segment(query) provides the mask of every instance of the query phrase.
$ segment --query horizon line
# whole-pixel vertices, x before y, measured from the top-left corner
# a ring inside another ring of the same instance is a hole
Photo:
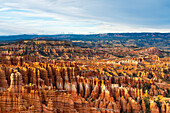
[[[145,33],[150,33],[148,34],[156,33],[165,34],[169,34],[170,32],[110,32],[106,33],[65,33],[51,34],[37,34],[39,33],[35,34],[37,33],[33,34],[35,33],[31,34],[16,34],[4,35],[0,35],[1,36],[13,36],[26,35],[91,35],[104,34],[123,34],[127,33],[131,34],[135,33],[133,34],[138,33],[136,34]]]

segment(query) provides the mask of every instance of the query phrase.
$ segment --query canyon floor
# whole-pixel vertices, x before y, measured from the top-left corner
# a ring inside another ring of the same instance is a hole
[[[115,42],[114,48],[110,43],[98,43],[95,47],[96,42],[92,42],[53,40],[47,40],[43,38],[36,38],[29,40],[24,40],[1,44],[0,47],[0,112],[3,113],[170,113],[170,58],[168,53],[156,47],[142,47],[130,45],[123,46]]]

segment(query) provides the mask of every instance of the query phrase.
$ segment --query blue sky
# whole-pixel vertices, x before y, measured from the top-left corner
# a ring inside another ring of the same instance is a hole
[[[82,34],[97,33],[122,32],[170,32],[170,0],[0,0],[0,35],[28,34],[50,34],[73,33],[78,33]]]

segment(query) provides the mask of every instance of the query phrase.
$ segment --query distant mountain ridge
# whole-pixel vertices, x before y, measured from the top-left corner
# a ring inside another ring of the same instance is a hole
[[[28,34],[20,35],[2,36],[0,36],[0,41],[7,42],[11,41],[24,40],[30,39],[39,40],[64,40],[73,42],[73,44],[83,47],[105,47],[105,45],[110,46],[108,47],[122,46],[127,47],[131,46],[138,47],[156,47],[162,50],[165,50],[170,51],[170,33],[105,33],[103,34],[66,34],[48,35],[26,35]],[[80,41],[81,42],[76,42],[76,41]]]
[[[84,38],[81,40],[85,39],[94,38],[142,38],[140,37],[145,38],[170,38],[170,33],[104,33],[102,34],[64,34],[48,35],[37,35],[35,34],[31,35],[27,34],[17,35],[1,36],[0,37],[0,41],[18,40],[32,39],[34,38],[45,37],[49,37],[53,39],[75,39]]]

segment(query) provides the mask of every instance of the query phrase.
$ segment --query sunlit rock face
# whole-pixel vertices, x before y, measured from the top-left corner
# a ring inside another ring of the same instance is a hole
[[[12,69],[12,73],[10,77],[11,83],[10,82],[10,87],[8,89],[9,92],[12,93],[21,93],[22,91],[22,84],[23,86],[22,81],[22,76],[16,69]]]
[[[152,55],[152,53],[161,54],[156,48],[152,48],[139,50],[139,53],[134,52],[134,50],[126,48],[113,49],[109,48],[97,48],[93,49],[89,48],[75,48],[70,45],[71,48],[50,46],[47,42],[36,42],[36,43],[48,45],[49,46],[44,46],[43,50],[36,45],[33,47],[29,46],[29,51],[23,46],[23,51],[18,51],[19,48],[9,47],[9,49],[14,50],[13,54],[0,56],[0,112],[35,113],[106,113],[149,113],[147,112],[156,113],[170,113],[170,107],[169,100],[170,92],[170,87],[168,83],[170,79],[169,74],[169,58],[160,58],[156,55]],[[112,52],[118,52],[122,54],[128,53],[128,51],[131,51],[131,55],[137,55],[134,57],[126,57],[120,58],[113,56]],[[40,54],[42,50],[45,55],[61,57],[58,59],[51,59],[47,57],[43,58]],[[27,51],[28,52],[32,53],[36,52],[36,54],[26,55],[22,54]],[[50,42],[55,46],[56,42]],[[65,43],[61,42],[59,43],[62,45]]]

